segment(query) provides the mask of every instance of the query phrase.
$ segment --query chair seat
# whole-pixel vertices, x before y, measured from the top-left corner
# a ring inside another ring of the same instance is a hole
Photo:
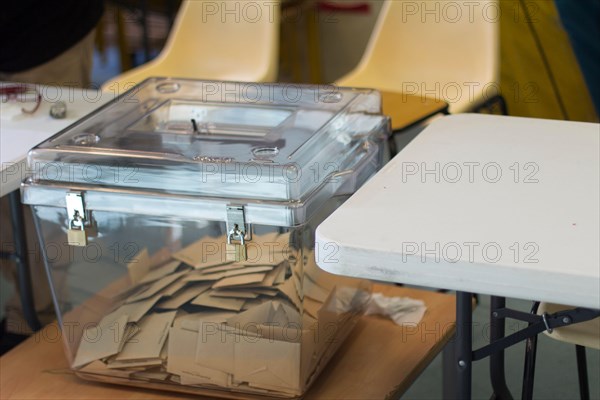
[[[589,321],[564,327],[554,329],[552,333],[544,332],[550,337],[557,340],[582,346],[596,349],[600,349],[600,317]],[[544,313],[552,314],[561,311],[574,308],[570,306],[551,303],[541,303],[538,310],[538,314],[540,315]]]

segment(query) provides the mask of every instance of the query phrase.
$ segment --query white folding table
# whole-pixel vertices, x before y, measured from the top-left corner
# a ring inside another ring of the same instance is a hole
[[[489,355],[493,387],[499,398],[506,390],[503,373],[503,349],[540,329],[541,320],[504,308],[504,297],[559,303],[579,307],[565,318],[562,314],[544,322],[548,328],[593,318],[600,306],[600,125],[596,124],[484,115],[465,114],[441,118],[432,124],[317,228],[316,232],[317,264],[331,273],[383,281],[457,290],[457,341],[456,360],[459,398],[470,398],[471,362]],[[489,294],[496,313],[491,322],[491,344],[485,348],[471,351],[471,293]],[[504,318],[521,318],[536,326],[528,331],[504,337]]]
[[[42,97],[40,105],[33,114],[27,114],[20,111],[23,106],[28,109],[32,108],[30,104],[20,104],[12,101],[0,102],[0,197],[7,195],[9,199],[13,232],[13,241],[14,253],[9,255],[2,252],[2,258],[10,257],[15,260],[17,266],[19,290],[25,318],[32,329],[36,330],[40,328],[33,306],[33,296],[31,292],[29,270],[26,259],[25,236],[22,211],[20,204],[19,188],[21,183],[29,174],[26,167],[26,158],[29,150],[104,104],[114,97],[114,93],[105,93],[91,89],[79,89],[71,87],[58,87],[34,85],[38,92]],[[62,119],[52,118],[49,113],[51,106],[58,101],[64,102],[67,108],[66,117]],[[15,85],[9,82],[2,82],[1,85]]]

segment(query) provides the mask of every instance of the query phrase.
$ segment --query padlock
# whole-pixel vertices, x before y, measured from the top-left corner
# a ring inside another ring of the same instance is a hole
[[[230,232],[227,239],[226,250],[226,260],[236,262],[247,261],[247,254],[244,233],[236,229]],[[235,234],[240,237],[240,242],[239,244],[231,242]]]
[[[78,246],[82,247],[87,245],[87,237],[86,233],[84,229],[75,229],[71,227],[67,232],[68,245],[73,246]]]
[[[226,246],[226,260],[236,262],[247,261],[246,244],[229,243]]]

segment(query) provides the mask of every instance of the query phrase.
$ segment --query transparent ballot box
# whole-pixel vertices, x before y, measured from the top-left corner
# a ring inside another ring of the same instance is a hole
[[[302,396],[352,329],[371,293],[368,282],[332,276],[316,267],[317,257],[336,263],[336,247],[314,248],[315,227],[379,169],[384,141],[389,134],[389,120],[381,114],[380,96],[376,91],[334,87],[223,82],[154,78],[147,80],[30,151],[27,166],[32,175],[22,185],[22,201],[31,206],[70,366],[79,376],[90,380],[232,398],[257,397],[292,398]]]

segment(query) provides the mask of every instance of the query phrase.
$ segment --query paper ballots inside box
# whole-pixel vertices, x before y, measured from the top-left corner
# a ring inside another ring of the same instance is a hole
[[[143,278],[150,270],[150,259],[147,248],[144,248],[136,255],[134,260],[127,264],[127,267],[130,279],[133,284],[139,283]]]
[[[272,232],[261,235],[256,235],[253,240],[247,243],[247,260],[241,262],[246,265],[276,265],[286,260],[290,252],[289,233],[282,233]]]
[[[167,372],[179,375],[181,378],[181,383],[189,385],[206,384],[213,384],[227,387],[230,382],[230,375],[210,368],[203,367],[195,363],[196,347],[198,332],[174,327],[172,327],[169,333],[167,367]]]
[[[105,369],[119,373],[124,369],[148,372],[150,378],[153,367],[161,377],[165,370],[170,374],[168,379],[183,385],[214,385],[238,389],[243,386],[256,392],[269,393],[273,391],[293,396],[301,393],[311,373],[324,355],[327,345],[337,334],[338,325],[343,322],[338,313],[346,311],[354,293],[343,289],[330,291],[326,287],[335,286],[336,280],[312,268],[312,264],[298,253],[276,264],[240,263],[205,263],[195,269],[189,267],[200,265],[189,259],[182,264],[181,253],[189,255],[211,242],[206,240],[196,242],[182,250],[178,260],[162,260],[137,277],[137,283],[129,292],[124,304],[113,312],[112,318],[125,316],[128,328],[119,343],[118,351],[113,349],[88,356],[87,360],[101,360]],[[254,240],[272,248],[287,246],[289,235],[272,234],[265,239],[255,234]],[[270,261],[281,259],[271,255]]]
[[[107,367],[111,369],[120,368],[127,368],[146,367],[161,366],[164,362],[163,358],[155,357],[156,358],[146,359],[119,360],[115,359],[113,360],[109,360],[106,364]]]
[[[208,291],[201,294],[194,299],[190,304],[201,306],[220,309],[235,311],[240,311],[245,303],[245,299],[229,298],[225,298],[215,297],[211,296],[209,291]]]
[[[125,301],[128,303],[139,301],[155,295],[173,283],[187,273],[189,271],[182,271],[164,277],[152,283],[146,288],[140,292],[135,294],[129,298]]]
[[[330,292],[320,286],[309,278],[308,275],[304,275],[302,289],[305,297],[309,297],[313,299],[322,303],[326,300]]]
[[[236,381],[247,382],[252,385],[266,385],[276,387],[284,387],[288,389],[300,389],[299,371],[300,357],[300,343],[287,342],[261,338],[254,340],[242,340],[234,344],[234,352],[236,356],[234,359],[234,376]]]
[[[139,331],[136,336],[126,343],[122,350],[116,358],[119,361],[141,359],[158,358],[165,342],[172,322],[175,317],[176,311],[170,312],[149,314],[142,319],[139,325]]]
[[[214,289],[220,288],[240,286],[261,283],[265,278],[267,274],[265,273],[251,273],[253,274],[240,275],[229,277],[223,278],[213,285]]]
[[[161,292],[159,294],[141,301],[125,304],[118,308],[115,312],[121,315],[128,315],[129,317],[128,322],[138,322],[155,304],[162,296]]]
[[[214,369],[229,374],[233,374],[234,370],[234,343],[241,338],[238,334],[227,329],[224,324],[204,320],[200,322],[197,339],[197,343],[195,357],[195,362],[207,368]]]
[[[179,260],[171,261],[149,271],[140,281],[140,283],[149,283],[155,281],[175,272],[181,263]]]
[[[295,309],[287,305],[280,301],[267,301],[242,313],[235,315],[227,320],[227,325],[243,331],[247,330],[249,326],[266,325],[283,328],[292,326],[297,328],[301,326],[302,321],[299,312]]]
[[[128,370],[109,369],[106,364],[101,361],[93,361],[80,369],[82,372],[100,375],[107,375],[114,376],[122,378],[129,378],[134,371]]]
[[[205,322],[200,325],[196,350],[196,364],[204,368],[200,371],[205,375],[211,375],[210,370],[215,370],[216,377],[221,375],[218,373],[226,373],[231,376],[233,381],[239,383],[247,383],[252,386],[264,387],[268,386],[280,391],[298,390],[300,379],[300,342],[293,342],[245,335],[236,330],[231,330],[224,324],[217,325],[211,322]],[[265,325],[263,329],[270,331],[270,327]],[[301,334],[293,334],[299,339]],[[306,351],[310,350],[307,346]]]
[[[211,296],[220,297],[241,298],[250,299],[254,299],[258,298],[260,294],[250,290],[233,290],[236,288],[223,288],[225,289],[215,290],[211,291]]]
[[[128,315],[122,315],[113,312],[102,319],[97,326],[89,327],[83,332],[73,365],[75,368],[80,367],[93,361],[108,357],[118,353],[125,333],[128,319]]]
[[[198,284],[190,283],[188,286],[181,290],[180,290],[174,295],[168,298],[162,300],[157,306],[158,308],[165,309],[172,309],[176,310],[192,300],[197,297],[204,292],[210,289],[211,284]]]
[[[198,240],[185,248],[173,254],[173,258],[181,261],[197,269],[201,269],[229,263],[226,259],[224,249],[226,242],[225,236],[218,237],[220,238],[209,237]]]

